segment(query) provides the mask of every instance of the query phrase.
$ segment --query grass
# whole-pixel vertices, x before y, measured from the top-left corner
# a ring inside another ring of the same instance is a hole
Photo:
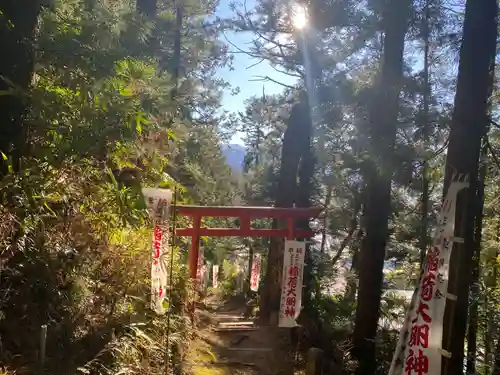
[[[186,354],[185,360],[185,364],[191,375],[229,375],[230,373],[226,367],[214,365],[212,366],[209,364],[216,364],[218,361],[217,355],[213,351],[211,345],[200,338],[196,338],[190,345]]]

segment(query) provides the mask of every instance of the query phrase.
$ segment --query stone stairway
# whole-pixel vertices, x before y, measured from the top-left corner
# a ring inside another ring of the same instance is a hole
[[[235,374],[256,375],[269,375],[290,374],[290,357],[288,352],[287,331],[274,327],[257,325],[254,321],[244,317],[244,308],[229,308],[221,304],[220,306],[209,306],[211,312],[199,310],[200,314],[209,314],[211,323],[209,327],[202,329],[199,333],[200,338],[210,347],[214,357],[211,361],[197,364],[193,367],[203,368],[204,373],[208,372],[215,375],[231,375]],[[197,375],[201,371],[191,371],[192,375]]]

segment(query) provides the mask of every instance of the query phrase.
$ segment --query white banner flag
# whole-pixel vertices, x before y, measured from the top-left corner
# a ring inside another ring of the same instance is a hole
[[[296,319],[300,313],[301,307],[301,301],[303,281],[303,272],[305,255],[306,243],[301,241],[285,240],[285,247],[283,265],[283,272],[281,297],[279,319],[279,327],[287,327],[289,328],[297,326]]]
[[[213,273],[212,278],[212,287],[215,288],[213,289],[218,288],[218,279],[219,269],[219,265],[213,265],[212,270]]]
[[[202,267],[204,264],[204,248],[200,246],[199,250],[197,266],[196,279],[196,284],[198,288],[198,290],[201,290],[202,286]]]
[[[205,292],[208,285],[208,279],[209,274],[208,269],[209,269],[208,264],[203,264],[201,267],[201,278],[200,289]]]
[[[212,266],[211,262],[206,262],[206,264],[204,272],[204,289],[205,291],[208,289],[210,278],[210,272],[212,268]]]
[[[168,240],[167,232],[158,225],[156,225],[153,234],[152,259],[151,278],[151,308],[159,315],[165,314],[166,310],[163,304],[166,298],[167,280],[167,255],[165,250],[167,246]]]
[[[172,197],[171,190],[150,188],[143,188],[142,191],[145,198],[149,214],[155,222],[155,225],[153,233],[152,252],[151,279],[151,308],[159,315],[165,314],[166,310],[163,304],[166,298],[167,282],[168,278],[167,265],[168,231],[168,210]]]
[[[261,268],[261,255],[259,254],[255,254],[253,258],[251,274],[250,285],[250,289],[253,291],[257,292],[259,287]]]
[[[400,335],[389,373],[389,375],[423,375],[441,375],[441,355],[443,318],[446,304],[448,281],[448,270],[454,238],[454,234],[456,206],[456,199],[459,191],[469,186],[468,182],[463,182],[455,179],[451,183],[442,206],[438,221],[438,225],[433,237],[432,247],[428,250],[422,272],[419,286],[415,292]]]

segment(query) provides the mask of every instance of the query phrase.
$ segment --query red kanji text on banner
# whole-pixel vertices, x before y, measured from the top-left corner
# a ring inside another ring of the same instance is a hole
[[[279,318],[279,327],[286,327],[291,328],[297,326],[296,319],[300,313],[303,281],[303,272],[306,247],[306,243],[301,241],[285,240],[285,247],[283,263],[283,274]]]
[[[168,276],[167,275],[167,267],[168,229],[168,210],[172,198],[172,194],[171,190],[151,188],[143,188],[142,190],[150,216],[154,220],[155,224],[153,232],[152,247],[151,284],[151,309],[160,315],[164,314],[166,310],[164,306],[164,302],[166,298]]]

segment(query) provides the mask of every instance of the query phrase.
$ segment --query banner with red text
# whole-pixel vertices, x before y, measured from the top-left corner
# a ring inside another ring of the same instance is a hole
[[[164,304],[166,297],[168,274],[167,268],[168,230],[168,209],[172,198],[172,194],[170,190],[165,189],[147,188],[143,188],[142,190],[150,216],[154,220],[155,224],[153,232],[152,251],[151,280],[151,309],[160,315],[164,314],[166,311]]]
[[[167,231],[156,224],[153,233],[152,257],[151,280],[151,308],[159,315],[165,314],[166,310],[163,304],[166,298],[167,282],[167,262],[166,251],[168,239]]]
[[[457,194],[461,190],[469,186],[468,182],[464,182],[460,179],[455,178],[451,183],[442,206],[432,244],[427,253],[422,272],[419,285],[414,295],[402,329],[390,369],[389,375],[421,375],[425,374],[440,375],[441,369],[443,316],[446,304],[448,283],[448,270],[451,252],[454,240],[454,232]]]
[[[305,254],[306,247],[306,243],[301,241],[285,240],[285,247],[283,263],[283,272],[281,298],[279,317],[279,327],[287,327],[289,328],[297,326],[296,320],[301,310],[301,301],[303,281],[303,274]]]
[[[250,282],[250,289],[253,291],[257,292],[259,287],[261,270],[261,255],[259,254],[255,254],[253,258]]]
[[[213,265],[212,270],[213,274],[212,275],[212,287],[214,288],[218,288],[218,281],[219,269],[219,265]]]

